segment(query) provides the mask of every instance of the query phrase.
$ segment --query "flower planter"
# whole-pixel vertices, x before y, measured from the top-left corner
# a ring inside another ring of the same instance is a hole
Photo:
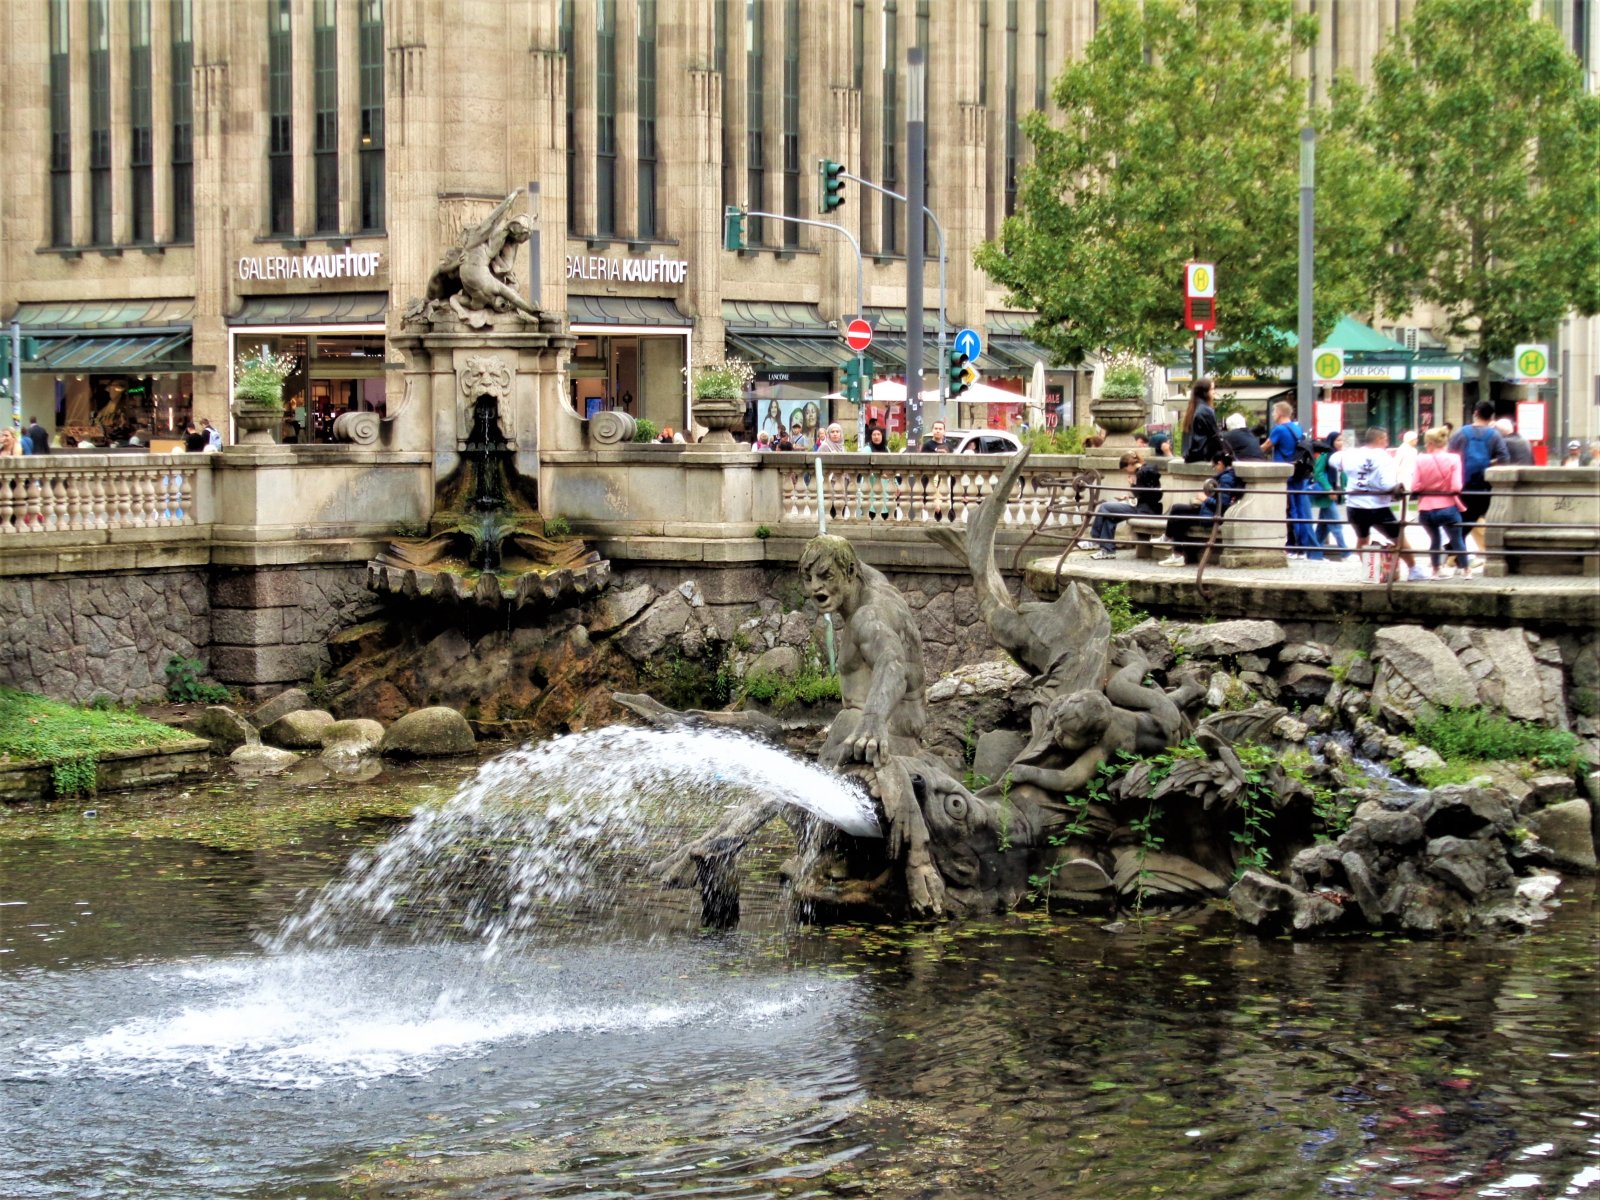
[[[709,443],[734,443],[732,431],[742,424],[744,413],[743,400],[735,398],[709,396],[696,398],[693,413],[694,419],[709,430],[702,442]]]
[[[236,398],[234,406],[234,415],[239,428],[242,432],[237,441],[244,445],[269,445],[276,444],[277,439],[274,435],[281,427],[283,412],[282,407],[250,403]]]

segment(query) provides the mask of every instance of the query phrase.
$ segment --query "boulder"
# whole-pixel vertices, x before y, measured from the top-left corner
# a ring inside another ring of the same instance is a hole
[[[1199,625],[1179,626],[1173,632],[1173,640],[1186,649],[1191,657],[1216,659],[1272,650],[1285,642],[1284,629],[1275,621],[1238,619]]]
[[[761,653],[749,667],[747,675],[768,675],[791,676],[798,674],[802,666],[802,657],[800,651],[795,647],[787,645],[778,645]]]
[[[290,749],[316,749],[321,747],[324,730],[335,721],[332,714],[320,709],[304,709],[291,712],[279,718],[261,730],[262,740],[272,745]]]
[[[212,744],[212,752],[218,754],[229,754],[239,746],[260,743],[256,727],[230,707],[221,705],[213,705],[205,708],[187,723],[188,730],[197,736],[209,739]]]
[[[1327,647],[1316,643],[1302,642],[1295,642],[1282,646],[1277,655],[1279,662],[1284,664],[1305,663],[1321,666],[1328,666],[1332,661],[1332,656]]]
[[[932,682],[925,691],[929,721],[922,741],[938,754],[963,760],[969,739],[974,742],[979,733],[997,729],[1028,729],[1031,695],[1028,673],[1009,660],[963,665]]]
[[[1476,900],[1487,892],[1510,883],[1512,873],[1498,840],[1446,836],[1432,839],[1427,844],[1423,861],[1424,868],[1430,875],[1449,883],[1468,899]]]
[[[1149,663],[1152,670],[1164,671],[1173,665],[1175,658],[1170,640],[1159,621],[1153,618],[1144,621],[1114,638],[1114,644],[1136,647]]]
[[[250,771],[264,773],[276,773],[287,769],[300,761],[299,756],[291,751],[261,744],[246,744],[235,749],[228,757],[233,766]]]
[[[644,609],[634,622],[617,636],[617,644],[635,663],[642,663],[657,656],[671,643],[679,642],[690,627],[697,624],[691,613],[690,604],[680,592],[674,589],[663,594]]]
[[[324,729],[322,743],[325,756],[332,754],[347,757],[358,756],[375,752],[381,743],[385,732],[382,724],[375,720],[358,718],[333,722]]]
[[[1007,769],[1027,743],[1027,737],[1020,733],[1007,730],[989,730],[978,736],[972,769],[975,775],[983,776],[992,782],[998,783]]]
[[[1584,799],[1572,799],[1529,814],[1524,818],[1524,825],[1537,839],[1555,865],[1586,870],[1597,868],[1597,860],[1590,805]]]
[[[1437,634],[1416,625],[1404,625],[1380,629],[1375,636],[1374,657],[1378,663],[1374,697],[1382,713],[1391,725],[1409,726],[1415,723],[1418,710],[1424,707],[1441,708],[1467,707],[1479,703],[1478,687],[1455,653]]]
[[[1564,676],[1560,665],[1541,661],[1537,653],[1541,644],[1537,636],[1520,628],[1473,628],[1467,633],[1471,644],[1460,652],[1461,660],[1476,680],[1481,701],[1515,719],[1540,723],[1563,729],[1568,727]]]
[[[1400,756],[1399,765],[1414,778],[1420,778],[1423,772],[1442,768],[1445,764],[1441,756],[1429,746],[1418,746],[1405,752]]]
[[[1568,774],[1551,772],[1534,776],[1528,783],[1528,792],[1519,805],[1520,811],[1529,812],[1557,805],[1577,798],[1577,788],[1574,779]]]
[[[1321,895],[1301,891],[1259,871],[1246,870],[1228,892],[1228,898],[1239,920],[1253,927],[1286,928],[1303,931],[1337,923],[1344,918],[1344,910],[1339,904]]]
[[[1285,671],[1279,685],[1279,699],[1298,703],[1303,707],[1323,703],[1334,683],[1333,675],[1325,667],[1307,662],[1293,662]]]
[[[625,625],[646,608],[656,596],[655,590],[649,584],[641,584],[625,591],[608,591],[593,604],[587,626],[591,634],[598,635],[609,633]]]
[[[398,719],[382,737],[380,752],[387,757],[435,757],[473,752],[476,744],[470,725],[458,711],[446,707],[431,707],[414,711]]]
[[[290,713],[312,708],[312,704],[306,692],[299,688],[290,688],[278,694],[258,707],[251,713],[250,720],[258,730],[263,729]]]
[[[1405,847],[1422,841],[1425,831],[1421,820],[1413,812],[1382,810],[1371,815],[1362,822],[1370,844],[1376,847]]]
[[[1505,833],[1512,826],[1513,814],[1511,805],[1503,795],[1497,792],[1465,785],[1451,785],[1434,789],[1411,810],[1423,824],[1427,836],[1431,839],[1447,836],[1466,838],[1477,838]]]

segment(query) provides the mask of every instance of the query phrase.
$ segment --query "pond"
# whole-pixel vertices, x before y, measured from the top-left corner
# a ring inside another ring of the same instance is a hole
[[[4,813],[0,825],[0,1196],[213,1198],[796,1197],[1554,1197],[1600,1195],[1600,990],[1594,881],[1569,881],[1551,921],[1527,934],[1431,942],[1369,937],[1303,944],[1242,933],[1220,908],[1117,920],[1056,914],[937,926],[808,928],[788,922],[772,878],[785,849],[775,836],[749,864],[740,928],[715,935],[697,929],[695,897],[627,882],[621,904],[554,906],[492,947],[447,920],[409,930],[351,926],[314,944],[268,945],[352,854],[384,844],[413,803],[440,803],[469,770],[461,766],[385,770],[371,779],[213,780],[182,792]]]

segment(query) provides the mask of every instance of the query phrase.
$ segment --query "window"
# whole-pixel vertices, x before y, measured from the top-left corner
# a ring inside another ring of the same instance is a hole
[[[51,244],[58,248],[72,245],[69,33],[67,0],[51,0],[49,8],[50,35],[50,122]]]
[[[747,204],[752,208],[764,208],[764,152],[763,131],[765,111],[764,86],[764,7],[760,0],[746,0],[745,24],[747,72],[746,86]],[[764,240],[764,223],[761,218],[752,216],[747,223],[747,239],[750,244],[761,244]]]
[[[334,0],[315,0],[313,11],[313,97],[314,231],[324,233],[338,232],[340,226],[339,201],[337,45]]]
[[[1018,12],[1019,0],[1006,0],[1005,62],[1004,197],[1004,212],[1009,217],[1015,210],[1019,137],[1018,94]]]
[[[728,42],[729,6],[737,0],[714,0],[714,67],[721,77],[721,195],[724,208],[738,204],[735,154],[736,132],[733,117],[733,101],[728,74]]]
[[[384,0],[361,0],[358,26],[360,123],[359,169],[360,177],[360,227],[362,231],[382,231],[385,227],[385,87],[384,64]]]
[[[132,241],[141,243],[153,241],[154,233],[151,31],[150,0],[128,0],[129,16],[130,208]]]
[[[290,0],[269,0],[268,58],[269,170],[269,232],[276,234],[292,234],[294,229],[292,137],[292,78],[291,9]]]
[[[596,233],[611,235],[616,232],[616,169],[617,165],[616,102],[617,91],[616,0],[597,0],[597,32],[598,36],[596,173],[597,179],[596,212]]]
[[[639,238],[653,238],[657,236],[657,0],[638,0],[637,86],[638,136],[638,213],[636,233]]]
[[[988,61],[989,53],[990,21],[989,6],[987,0],[979,0],[980,12],[978,50],[978,103],[982,106],[988,105],[989,81],[989,66]]]
[[[784,0],[784,50],[782,107],[783,129],[783,210],[786,216],[800,217],[800,195],[801,173],[800,148],[800,0]],[[799,245],[801,226],[792,222],[784,224],[783,243],[787,248]]]
[[[172,209],[171,237],[174,242],[189,242],[193,240],[193,108],[192,101],[193,39],[192,0],[170,0],[170,33],[171,37],[170,92],[172,135],[171,157]]]
[[[110,95],[109,0],[89,0],[88,11],[89,55],[90,159],[90,189],[91,245],[110,245],[113,239],[112,227]]]
[[[1035,86],[1034,107],[1042,112],[1046,107],[1048,86],[1047,71],[1047,0],[1036,0],[1035,25]]]
[[[898,104],[898,12],[895,0],[885,0],[883,12],[882,65],[884,80],[881,161],[881,186],[892,192],[899,191],[897,134],[899,125]],[[882,218],[882,234],[879,247],[880,253],[893,255],[900,252],[899,229],[899,201],[883,195],[881,208]]]
[[[930,0],[916,0],[915,17],[915,47],[926,49],[929,45]]]
[[[565,64],[566,122],[566,218],[569,232],[578,229],[578,189],[576,184],[577,156],[576,142],[577,138],[576,119],[577,106],[575,68],[574,0],[561,0],[559,8],[559,30],[560,48]]]
[[[866,4],[865,0],[854,0],[852,10],[852,28],[851,35],[852,57],[852,86],[859,91],[864,87],[865,57],[865,36]]]

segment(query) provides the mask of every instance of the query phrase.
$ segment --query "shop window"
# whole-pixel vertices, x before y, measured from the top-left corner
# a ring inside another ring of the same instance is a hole
[[[325,443],[333,440],[333,423],[340,414],[353,411],[383,411],[385,404],[385,340],[382,331],[306,334],[237,333],[235,337],[234,357],[246,350],[262,346],[295,359],[295,369],[285,381],[282,439],[287,442]]]

